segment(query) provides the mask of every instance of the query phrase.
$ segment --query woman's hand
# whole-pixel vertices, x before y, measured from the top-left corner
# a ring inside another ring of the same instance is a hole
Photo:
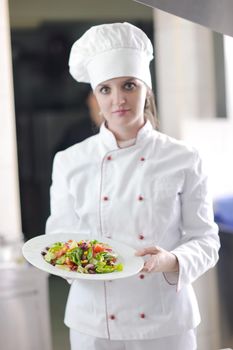
[[[145,262],[143,269],[143,271],[148,272],[178,272],[179,270],[179,265],[177,257],[174,254],[167,251],[160,247],[156,246],[154,247],[149,247],[139,250],[135,253],[135,255],[140,256],[150,255],[149,259]]]

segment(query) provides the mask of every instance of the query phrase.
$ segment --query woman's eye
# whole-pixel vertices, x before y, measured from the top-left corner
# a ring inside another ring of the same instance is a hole
[[[106,86],[104,86],[100,88],[100,92],[103,94],[106,94],[110,92],[110,88]]]
[[[126,90],[133,90],[136,86],[136,84],[132,82],[127,82],[124,86]]]

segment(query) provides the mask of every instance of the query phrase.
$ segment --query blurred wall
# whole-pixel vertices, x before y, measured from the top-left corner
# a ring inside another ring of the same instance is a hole
[[[231,160],[233,152],[233,109],[232,105],[233,95],[233,83],[232,78],[233,60],[228,58],[228,51],[233,52],[233,38],[229,38],[226,45],[225,38],[209,29],[186,20],[159,10],[155,10],[154,15],[156,55],[157,88],[158,92],[157,99],[161,121],[160,125],[163,132],[186,141],[196,147],[200,152],[203,158],[209,174],[214,200],[222,195],[233,194],[233,168]]]

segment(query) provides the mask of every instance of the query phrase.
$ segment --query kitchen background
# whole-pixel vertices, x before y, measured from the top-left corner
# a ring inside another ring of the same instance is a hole
[[[84,84],[77,84],[68,73],[67,61],[71,45],[89,26],[106,22],[128,21],[142,28],[155,44],[155,60],[152,65],[153,86],[156,97],[161,131],[189,142],[199,149],[209,170],[214,199],[216,219],[219,223],[222,246],[219,265],[194,284],[199,298],[203,322],[198,331],[199,350],[210,350],[233,346],[233,307],[231,301],[233,286],[231,267],[233,220],[232,200],[233,192],[232,178],[233,168],[232,158],[233,144],[232,134],[233,128],[233,47],[232,38],[162,11],[151,8],[130,0],[98,0],[82,0],[59,1],[12,0],[0,2],[0,42],[3,47],[0,62],[0,166],[1,187],[0,200],[1,219],[0,272],[2,276],[0,286],[0,343],[5,345],[5,350],[13,350],[17,343],[17,349],[69,350],[68,330],[63,323],[64,308],[69,288],[68,283],[60,278],[49,276],[28,266],[21,258],[21,243],[44,232],[45,223],[49,213],[49,192],[52,162],[55,153],[97,132],[98,128],[98,108],[89,87]],[[11,47],[11,55],[5,51]]]

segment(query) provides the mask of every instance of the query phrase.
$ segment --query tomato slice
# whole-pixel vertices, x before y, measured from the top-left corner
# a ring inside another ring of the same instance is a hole
[[[68,248],[65,244],[64,247],[55,253],[56,258],[60,258],[61,256],[67,252]]]
[[[95,254],[101,252],[105,251],[105,248],[99,244],[95,244],[93,248],[93,251]]]

